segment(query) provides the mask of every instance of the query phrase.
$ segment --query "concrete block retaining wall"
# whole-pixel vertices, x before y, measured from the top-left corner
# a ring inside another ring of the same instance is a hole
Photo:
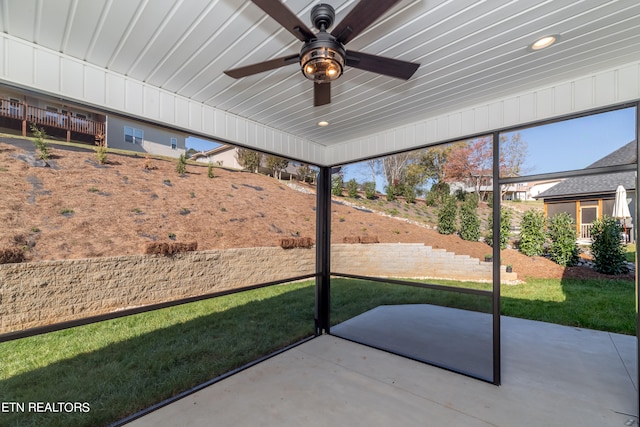
[[[0,265],[0,333],[92,316],[130,307],[152,304],[315,273],[315,249],[284,249],[277,247],[264,247],[178,253],[168,257],[157,255],[141,255]],[[332,272],[385,277],[437,277],[462,280],[491,280],[491,265],[466,256],[458,255],[419,244],[380,244],[360,245],[338,244],[332,246]],[[503,273],[503,280],[516,280],[515,273]]]

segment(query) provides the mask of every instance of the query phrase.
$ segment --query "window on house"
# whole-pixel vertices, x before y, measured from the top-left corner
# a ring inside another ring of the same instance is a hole
[[[144,134],[143,130],[132,128],[134,127],[124,126],[124,132],[125,142],[136,144],[142,144],[144,138]]]
[[[176,150],[177,148],[177,138],[172,138],[170,139],[171,145],[171,149]]]

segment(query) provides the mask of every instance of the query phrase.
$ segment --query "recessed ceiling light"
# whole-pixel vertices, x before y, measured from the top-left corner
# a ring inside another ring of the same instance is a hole
[[[559,40],[560,36],[556,34],[552,35],[548,35],[538,39],[528,47],[530,51],[535,51],[543,49],[548,47],[552,45]]]
[[[322,120],[324,121],[319,121],[317,124],[318,126],[323,127],[328,126],[330,122]]]

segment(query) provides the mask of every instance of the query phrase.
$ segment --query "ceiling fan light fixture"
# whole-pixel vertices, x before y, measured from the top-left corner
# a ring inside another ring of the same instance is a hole
[[[345,62],[343,54],[337,50],[330,47],[321,46],[309,50],[303,53],[300,60],[304,76],[309,79],[315,82],[327,82],[335,80],[342,74]]]

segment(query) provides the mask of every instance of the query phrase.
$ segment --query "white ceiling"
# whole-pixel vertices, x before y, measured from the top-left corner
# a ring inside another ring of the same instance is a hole
[[[223,74],[224,70],[298,52],[302,44],[250,1],[236,0],[0,0],[0,31],[265,125],[323,145],[329,145],[365,136],[376,132],[554,82],[640,60],[640,1],[636,0],[513,0],[403,0],[346,46],[350,49],[421,63],[421,67],[408,82],[350,68],[332,87],[332,104],[320,107],[312,107],[312,83],[303,77],[296,65],[237,80]],[[286,5],[312,29],[308,14],[318,0],[286,0]],[[545,51],[529,52],[526,47],[538,37],[547,34],[561,34],[561,41]],[[358,0],[328,0],[336,10],[338,23]],[[330,121],[330,126],[321,129],[316,124],[320,119]]]

